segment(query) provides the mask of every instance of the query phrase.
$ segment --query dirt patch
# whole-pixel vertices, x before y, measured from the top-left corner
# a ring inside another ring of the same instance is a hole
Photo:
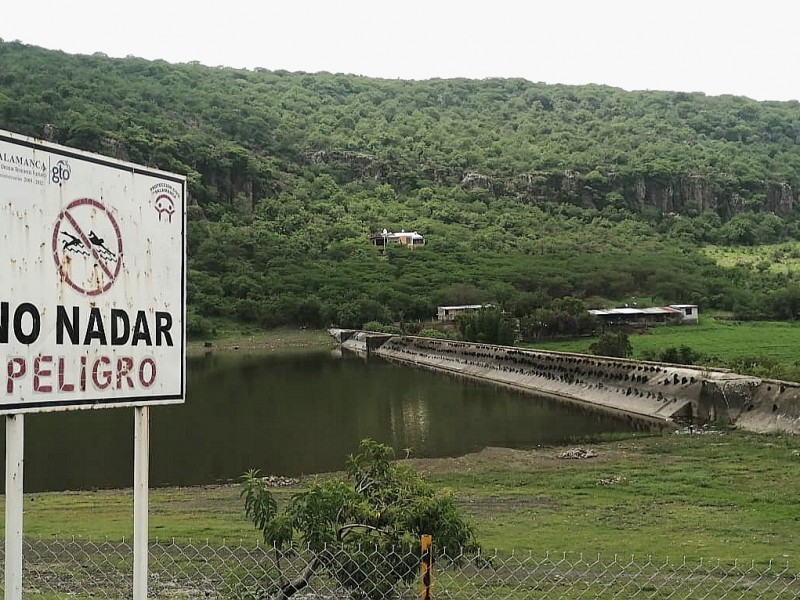
[[[510,496],[479,496],[459,495],[457,502],[458,506],[471,518],[490,518],[511,513],[519,514],[531,511],[552,511],[560,505],[553,500],[520,495]]]
[[[596,454],[591,460],[579,461],[566,461],[557,457],[564,447],[541,447],[530,449],[515,449],[496,447],[488,447],[478,452],[454,458],[430,458],[408,459],[403,462],[427,475],[450,474],[465,474],[489,470],[505,469],[525,472],[562,467],[567,466],[573,467],[577,464],[585,463],[587,467],[601,463],[613,462],[630,454],[628,450],[603,445],[598,449],[593,447],[592,451]]]

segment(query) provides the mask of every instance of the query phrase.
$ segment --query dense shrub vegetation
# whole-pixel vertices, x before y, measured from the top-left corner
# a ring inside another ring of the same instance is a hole
[[[800,104],[756,101],[739,97],[663,92],[627,92],[609,87],[545,85],[519,80],[470,80],[388,81],[345,75],[250,71],[143,60],[71,55],[0,41],[0,128],[187,174],[191,199],[188,217],[190,336],[208,335],[223,318],[267,328],[284,324],[359,327],[368,322],[404,324],[432,319],[437,305],[490,302],[518,321],[531,340],[556,332],[583,333],[592,325],[579,317],[586,305],[647,295],[654,303],[685,302],[734,311],[741,318],[795,318],[800,308],[800,289],[790,273],[751,266],[720,267],[698,250],[703,245],[756,245],[797,239],[800,229],[792,189],[800,189]],[[382,229],[421,231],[428,243],[414,251],[391,245],[384,253],[368,244],[368,233]],[[568,295],[578,304],[563,305]]]
[[[241,491],[246,514],[263,535],[264,542],[275,549],[277,568],[283,568],[284,547],[299,542],[314,556],[313,560],[293,582],[285,575],[280,590],[265,590],[270,598],[286,600],[304,588],[318,571],[325,571],[355,598],[366,600],[392,598],[396,583],[413,581],[419,571],[418,547],[422,535],[431,535],[441,551],[455,557],[462,552],[479,550],[474,533],[451,493],[435,489],[418,471],[395,462],[392,447],[364,438],[357,453],[347,458],[346,479],[330,478],[312,482],[296,493],[281,507],[256,470],[248,471],[242,478]]]

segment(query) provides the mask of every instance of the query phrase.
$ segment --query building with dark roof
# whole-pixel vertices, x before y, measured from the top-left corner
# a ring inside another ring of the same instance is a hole
[[[663,307],[639,308],[633,308],[627,307],[607,309],[595,309],[587,311],[608,326],[645,326],[663,324],[698,324],[698,305],[682,304],[676,304]]]

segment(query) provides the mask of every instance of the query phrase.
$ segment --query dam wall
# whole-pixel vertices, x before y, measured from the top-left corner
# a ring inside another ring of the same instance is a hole
[[[606,411],[674,424],[717,422],[761,432],[780,431],[800,433],[800,384],[741,375],[724,370],[569,353],[542,351],[457,341],[354,331],[341,345],[345,348],[416,366],[478,379],[584,404]]]
[[[391,334],[385,334],[353,330],[339,329],[331,329],[330,333],[341,345],[345,349],[362,354],[368,354],[376,351],[393,337],[395,337]]]

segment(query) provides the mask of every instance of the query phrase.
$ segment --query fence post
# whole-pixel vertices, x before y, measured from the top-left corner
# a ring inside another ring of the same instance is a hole
[[[431,590],[432,568],[432,537],[429,535],[422,535],[421,539],[422,561],[421,559],[422,600],[432,600]]]

